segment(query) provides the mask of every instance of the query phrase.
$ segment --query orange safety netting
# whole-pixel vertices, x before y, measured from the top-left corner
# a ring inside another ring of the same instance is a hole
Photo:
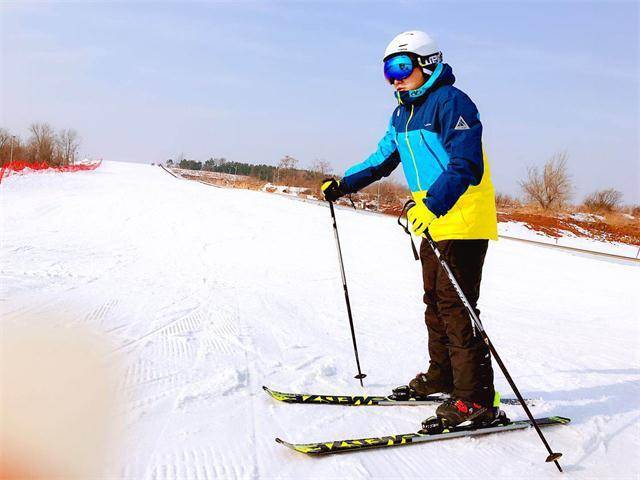
[[[4,165],[0,171],[0,183],[5,176],[9,176],[13,172],[17,172],[25,169],[36,170],[52,170],[60,172],[70,172],[94,170],[101,165],[102,160],[95,163],[85,164],[77,164],[61,166],[50,166],[45,161],[39,162],[18,161],[14,161]]]

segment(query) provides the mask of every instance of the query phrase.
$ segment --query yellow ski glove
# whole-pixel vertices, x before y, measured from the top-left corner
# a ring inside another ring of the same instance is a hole
[[[437,218],[435,214],[430,211],[422,201],[420,201],[407,211],[407,217],[409,224],[409,228],[418,236],[422,236],[434,219]]]
[[[341,188],[340,181],[333,178],[326,178],[321,185],[321,189],[326,201],[333,202],[344,195],[344,194]]]

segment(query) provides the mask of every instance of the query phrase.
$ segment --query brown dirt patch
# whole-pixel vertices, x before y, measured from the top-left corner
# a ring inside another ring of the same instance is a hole
[[[589,221],[576,219],[566,214],[560,214],[556,216],[549,214],[520,212],[520,211],[498,212],[498,221],[503,222],[514,221],[523,223],[532,230],[556,238],[560,237],[567,231],[579,237],[603,241],[627,243],[633,245],[640,245],[640,222],[637,218],[625,220],[618,216],[611,218],[606,217],[602,220]]]

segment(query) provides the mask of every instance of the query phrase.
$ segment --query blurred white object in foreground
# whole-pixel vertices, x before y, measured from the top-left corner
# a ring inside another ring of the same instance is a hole
[[[64,326],[62,322],[20,318],[20,322],[2,326],[0,341],[0,479],[25,478],[94,478],[99,477],[108,455],[115,387],[113,364],[105,359],[108,349],[107,342],[81,328]]]

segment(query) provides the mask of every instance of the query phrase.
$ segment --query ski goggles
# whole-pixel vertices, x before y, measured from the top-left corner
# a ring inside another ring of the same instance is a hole
[[[392,57],[384,61],[384,76],[392,85],[395,80],[403,80],[410,76],[415,66],[414,61],[411,56],[404,54],[400,54]]]

